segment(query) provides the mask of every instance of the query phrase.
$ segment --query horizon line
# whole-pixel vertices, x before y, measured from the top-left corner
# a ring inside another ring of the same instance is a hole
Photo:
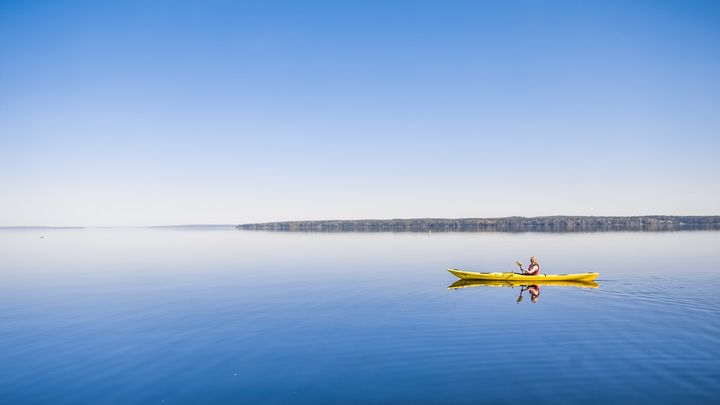
[[[515,215],[509,216],[487,217],[421,217],[371,218],[349,219],[307,219],[281,220],[261,222],[234,223],[216,224],[205,224],[201,223],[193,224],[136,225],[97,225],[93,226],[75,225],[18,225],[0,226],[0,229],[106,229],[123,228],[127,229],[138,228],[169,228],[192,227],[235,227],[243,225],[250,225],[280,223],[291,222],[314,222],[337,221],[380,221],[403,220],[426,220],[430,219],[439,220],[482,219],[497,219],[520,218],[532,219],[558,217],[591,218],[624,218],[657,217],[720,217],[720,214],[704,215],[677,215],[655,214],[644,214],[642,215],[551,215],[529,216]]]

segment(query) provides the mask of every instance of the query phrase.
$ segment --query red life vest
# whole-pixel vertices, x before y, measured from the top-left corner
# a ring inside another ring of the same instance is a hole
[[[531,264],[528,269],[528,272],[525,274],[532,275],[538,275],[540,271],[540,267],[539,264],[535,263],[536,264]],[[533,266],[537,269],[534,271],[530,270],[534,267]]]

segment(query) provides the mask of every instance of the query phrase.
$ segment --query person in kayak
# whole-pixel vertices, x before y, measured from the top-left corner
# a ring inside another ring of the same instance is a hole
[[[527,275],[538,275],[540,270],[540,267],[535,256],[534,258],[534,256],[530,258],[530,264],[527,270],[523,269],[521,264],[519,263],[518,263],[522,272],[522,274]]]

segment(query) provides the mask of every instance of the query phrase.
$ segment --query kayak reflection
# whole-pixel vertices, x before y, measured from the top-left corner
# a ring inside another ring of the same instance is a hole
[[[600,285],[593,281],[584,282],[580,281],[536,281],[530,282],[522,280],[483,280],[461,279],[448,286],[449,289],[455,289],[481,286],[504,287],[526,287],[530,285],[556,286],[565,287],[590,288],[596,288]]]
[[[540,286],[554,286],[565,287],[588,288],[598,288],[598,283],[591,281],[587,282],[575,281],[553,281],[535,282],[531,284],[526,281],[514,280],[506,280],[502,281],[496,280],[474,280],[462,279],[457,281],[448,287],[450,289],[456,289],[474,287],[520,287],[520,293],[517,299],[517,304],[523,300],[523,293],[527,292],[532,303],[537,303],[540,295]]]

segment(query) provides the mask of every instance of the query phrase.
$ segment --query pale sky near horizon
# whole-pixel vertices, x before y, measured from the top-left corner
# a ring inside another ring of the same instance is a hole
[[[718,215],[720,208],[720,2],[706,1],[535,1],[4,1],[0,2],[0,226],[31,225],[121,226],[202,223],[238,223],[301,219],[533,216],[540,215]]]

